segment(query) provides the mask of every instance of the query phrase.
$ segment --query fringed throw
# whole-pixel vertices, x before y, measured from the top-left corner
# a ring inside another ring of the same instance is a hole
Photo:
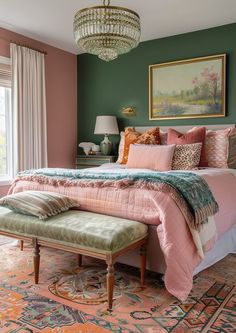
[[[207,221],[209,216],[215,215],[218,211],[218,205],[213,196],[205,180],[197,174],[189,172],[130,172],[124,169],[120,173],[110,172],[97,172],[69,169],[39,169],[37,170],[31,170],[23,172],[15,179],[15,182],[22,180],[33,181],[42,184],[46,184],[54,186],[71,186],[104,188],[105,187],[113,187],[119,189],[128,187],[132,187],[140,189],[154,190],[169,194],[181,210],[187,221],[190,226],[197,230]]]

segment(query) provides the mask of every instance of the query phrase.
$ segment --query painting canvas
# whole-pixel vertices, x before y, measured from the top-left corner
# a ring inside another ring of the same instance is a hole
[[[191,118],[214,117],[225,117],[225,62],[226,54],[205,57],[154,65],[149,66],[149,116],[150,120]]]

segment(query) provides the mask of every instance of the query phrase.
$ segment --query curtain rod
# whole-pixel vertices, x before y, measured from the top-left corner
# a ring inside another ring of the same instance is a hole
[[[47,52],[45,51],[40,50],[32,47],[26,44],[21,43],[17,42],[11,40],[0,36],[0,39],[10,43],[13,43],[19,46],[25,47],[33,50],[44,54],[47,55]]]

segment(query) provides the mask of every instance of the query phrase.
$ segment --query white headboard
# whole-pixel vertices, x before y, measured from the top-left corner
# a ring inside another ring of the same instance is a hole
[[[166,126],[162,126],[156,125],[156,127],[159,127],[163,132],[167,132],[168,130],[168,128],[173,128],[178,131],[183,132],[185,132],[194,127],[201,127],[203,126],[207,128],[208,129],[214,130],[225,129],[229,127],[235,127],[235,124],[222,124],[218,125],[197,125],[179,126],[171,126],[173,125]],[[140,126],[134,127],[137,131],[142,133],[154,127],[155,127],[155,125],[153,126]]]

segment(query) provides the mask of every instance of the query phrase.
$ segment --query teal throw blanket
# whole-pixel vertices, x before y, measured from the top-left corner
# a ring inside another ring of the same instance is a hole
[[[41,175],[50,177],[54,177],[74,179],[97,180],[113,180],[115,181],[127,179],[134,181],[145,180],[143,181],[168,184],[170,186],[185,200],[195,220],[196,225],[206,222],[208,217],[218,212],[218,205],[213,196],[206,181],[200,176],[192,172],[171,171],[169,172],[152,172],[134,171],[130,172],[129,169],[121,169],[120,173],[109,171],[110,172],[100,170],[99,172],[92,170],[70,169],[48,168],[43,169],[31,170],[24,171],[19,173],[20,179],[22,176],[33,175]]]

